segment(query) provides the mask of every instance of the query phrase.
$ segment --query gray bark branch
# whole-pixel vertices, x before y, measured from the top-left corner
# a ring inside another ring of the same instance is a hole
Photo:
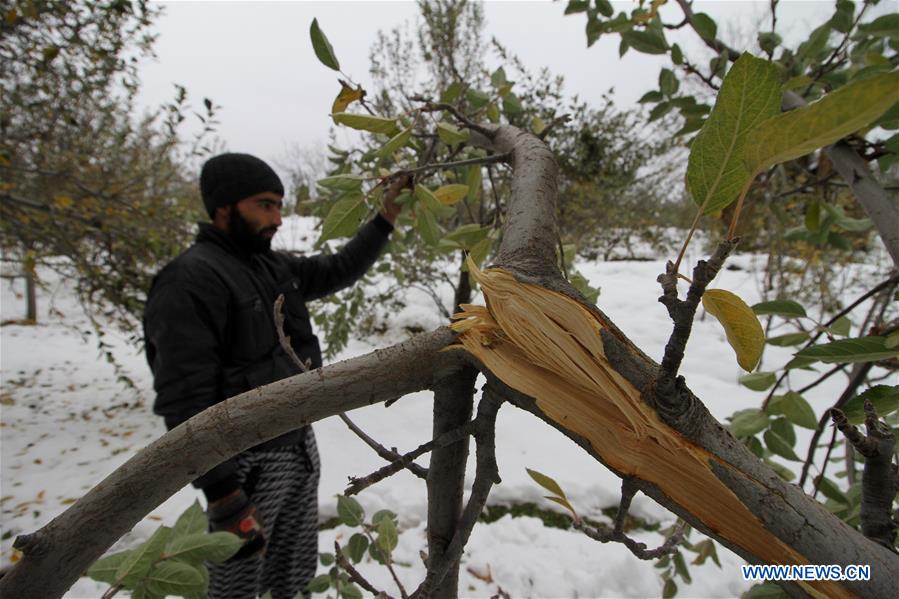
[[[25,555],[0,581],[0,597],[60,597],[96,559],[146,515],[169,497],[203,473],[244,450],[294,429],[342,412],[400,397],[432,386],[458,363],[456,353],[439,351],[453,340],[454,334],[445,327],[391,347],[282,380],[239,395],[210,408],[170,431],[146,447],[107,477],[68,509],[37,532],[19,538],[15,544]]]

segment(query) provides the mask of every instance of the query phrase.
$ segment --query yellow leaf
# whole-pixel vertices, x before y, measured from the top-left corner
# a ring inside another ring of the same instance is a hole
[[[738,363],[746,372],[751,372],[759,362],[765,341],[763,328],[753,310],[744,301],[734,294],[728,291],[717,289],[709,289],[703,294],[702,301],[704,308],[719,321],[724,328],[728,342],[735,351]]]
[[[434,191],[433,193],[440,203],[444,205],[452,205],[458,202],[467,196],[469,189],[467,185],[461,184],[451,184],[449,185],[442,186]]]
[[[59,194],[54,197],[54,206],[60,209],[65,209],[71,207],[73,203],[72,197],[64,194]]]
[[[360,86],[355,89],[342,80],[340,80],[341,90],[333,103],[331,113],[340,113],[345,112],[348,106],[353,102],[362,99],[366,93],[364,89]]]

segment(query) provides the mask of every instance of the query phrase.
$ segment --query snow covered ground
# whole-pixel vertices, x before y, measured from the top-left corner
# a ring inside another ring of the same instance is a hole
[[[0,449],[2,453],[0,566],[14,559],[11,544],[16,535],[36,530],[151,440],[165,432],[161,420],[149,411],[153,398],[150,372],[141,353],[112,331],[106,337],[138,390],[124,388],[97,349],[97,341],[65,282],[46,275],[50,291],[39,295],[40,323],[34,326],[7,325],[0,329]],[[487,597],[501,589],[515,597],[660,597],[662,582],[650,563],[637,560],[621,545],[595,543],[581,534],[544,527],[537,518],[505,516],[494,523],[477,525],[465,552],[460,590],[464,596]],[[555,509],[525,471],[526,466],[556,478],[580,514],[602,520],[601,510],[618,504],[619,480],[558,432],[523,411],[506,405],[500,412],[496,442],[502,482],[492,494],[490,504],[532,501],[547,509]],[[597,305],[647,354],[659,360],[671,326],[664,308],[658,302],[657,275],[664,270],[664,259],[651,261],[578,264],[579,270],[602,291]],[[760,395],[737,385],[740,370],[716,320],[699,314],[682,371],[691,387],[719,420],[739,409],[759,406]],[[386,507],[398,513],[402,530],[395,557],[408,565],[397,570],[406,586],[414,588],[425,572],[418,552],[425,548],[426,491],[423,481],[402,472],[358,496],[368,514]],[[342,491],[349,476],[367,474],[384,463],[335,417],[314,426],[324,463],[319,503],[323,520],[336,514],[336,495]],[[429,439],[430,401],[428,392],[408,396],[387,409],[380,405],[355,411],[350,416],[373,437],[404,452]],[[719,546],[721,569],[711,563],[691,568],[692,586],[677,580],[681,597],[732,597],[750,587],[740,576],[741,559]],[[405,310],[391,317],[387,334],[377,338],[353,339],[339,358],[351,357],[406,338],[401,324],[416,323],[428,330],[442,323],[429,296],[410,291]],[[153,511],[113,548],[118,551],[145,540],[160,524],[169,524],[200,495],[188,486]],[[741,269],[723,271],[713,286],[734,291],[751,304],[760,299],[754,269],[760,257],[738,256],[729,261]],[[282,246],[308,248],[316,235],[308,219],[291,217],[277,239]],[[2,282],[0,319],[20,319],[24,311],[22,281]],[[637,496],[631,513],[668,526],[674,517],[646,497]],[[818,413],[841,391],[841,377],[833,377],[806,396]],[[397,593],[385,569],[368,560],[360,568],[378,587]],[[82,578],[66,597],[93,598],[101,596],[104,586]],[[342,526],[320,534],[320,550],[331,551],[335,538],[347,540],[353,531]],[[771,347],[766,351],[765,364],[775,368],[789,359],[792,349]],[[658,533],[638,534],[650,547],[662,542]],[[696,243],[689,261],[702,257]],[[800,436],[797,447],[804,448],[809,438]],[[449,306],[450,290],[442,290]]]

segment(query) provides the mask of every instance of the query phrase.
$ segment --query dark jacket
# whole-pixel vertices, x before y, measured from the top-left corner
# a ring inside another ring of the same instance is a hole
[[[169,264],[153,279],[143,319],[147,358],[154,376],[155,399],[154,413],[163,416],[169,429],[222,400],[300,372],[280,346],[273,318],[273,304],[278,294],[284,294],[284,331],[300,359],[318,369],[322,364],[319,342],[313,331],[305,302],[337,292],[361,278],[383,250],[393,227],[380,215],[360,229],[356,236],[336,254],[299,257],[275,251],[246,255],[225,232],[202,222],[195,243]],[[194,485],[205,490],[214,485],[220,491],[237,487],[235,462],[231,459],[194,481]],[[263,445],[276,446],[302,442],[302,428]]]

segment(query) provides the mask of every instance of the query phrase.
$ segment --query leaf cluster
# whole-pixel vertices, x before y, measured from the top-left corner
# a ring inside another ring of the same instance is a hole
[[[146,599],[161,599],[170,595],[194,599],[202,599],[208,592],[209,574],[204,562],[222,562],[233,556],[240,548],[242,541],[238,536],[227,532],[207,533],[208,522],[200,504],[196,502],[178,518],[174,527],[160,526],[148,540],[132,549],[105,556],[88,569],[87,576],[95,580],[109,584],[113,587],[131,590],[131,596]]]

